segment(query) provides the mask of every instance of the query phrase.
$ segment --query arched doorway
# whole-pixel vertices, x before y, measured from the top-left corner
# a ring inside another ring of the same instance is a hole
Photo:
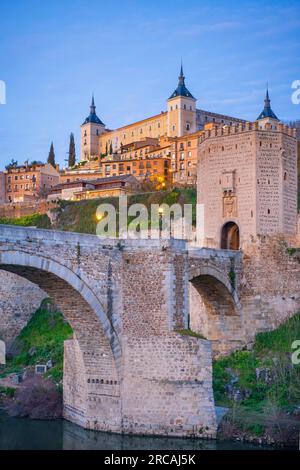
[[[223,227],[221,233],[221,249],[235,250],[239,250],[240,246],[240,241],[239,228],[237,224],[233,222],[227,222]]]

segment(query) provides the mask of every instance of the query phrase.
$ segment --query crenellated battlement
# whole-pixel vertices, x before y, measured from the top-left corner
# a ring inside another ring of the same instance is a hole
[[[280,132],[292,137],[296,138],[296,134],[297,130],[287,125],[279,122],[275,128],[269,123],[266,123],[263,128],[260,127],[258,121],[251,122],[247,122],[243,123],[242,122],[237,125],[233,125],[217,126],[211,129],[207,129],[203,131],[199,138],[200,143],[207,139],[217,137],[221,137],[229,135],[233,135],[238,134],[255,131],[264,132]]]

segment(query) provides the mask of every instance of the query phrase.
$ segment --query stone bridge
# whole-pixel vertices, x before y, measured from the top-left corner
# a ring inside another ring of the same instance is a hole
[[[260,310],[260,302],[252,287],[246,281],[241,252],[191,248],[182,240],[102,240],[95,236],[8,226],[0,226],[0,268],[23,277],[38,285],[53,299],[73,328],[73,338],[65,342],[64,367],[64,414],[66,418],[86,428],[125,433],[190,436],[216,436],[216,419],[212,387],[212,352],[217,355],[236,349],[246,343],[253,334],[248,331],[254,317],[248,318],[251,309]],[[195,337],[187,334],[190,328],[203,336]]]

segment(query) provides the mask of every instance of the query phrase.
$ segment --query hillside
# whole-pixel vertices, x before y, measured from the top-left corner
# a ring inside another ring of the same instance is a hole
[[[270,442],[297,443],[300,426],[300,364],[292,364],[292,355],[293,351],[292,346],[293,342],[300,339],[300,313],[290,319],[274,331],[257,334],[252,351],[237,351],[229,356],[215,361],[213,365],[213,385],[216,404],[222,406],[229,407],[230,411],[223,422],[219,434],[227,439],[236,437]]]
[[[76,202],[66,201],[62,202],[58,211],[58,221],[54,224],[54,228],[58,230],[95,234],[97,225],[96,210],[100,204],[112,204],[116,210],[117,218],[119,213],[119,197],[112,197]],[[177,203],[183,207],[184,204],[193,204],[193,221],[196,222],[196,188],[180,189],[172,189],[174,190],[149,193],[144,193],[128,196],[128,207],[133,204],[142,204],[146,206],[150,219],[150,212],[151,204],[158,204],[160,205],[164,203],[170,205]],[[128,222],[131,220],[128,217]]]
[[[58,209],[51,210],[55,222],[51,225],[50,218],[46,215],[34,214],[14,219],[4,218],[0,218],[0,224],[7,224],[23,226],[34,226],[38,228],[50,228],[58,230],[92,234],[96,233],[97,220],[96,217],[96,210],[100,204],[112,204],[116,209],[116,213],[118,218],[119,200],[118,196],[105,198],[82,201],[60,201]],[[160,205],[164,203],[170,205],[177,203],[183,207],[184,204],[193,204],[193,224],[196,224],[196,188],[179,189],[175,188],[173,190],[169,190],[146,193],[141,193],[128,196],[128,207],[134,204],[144,204],[147,208],[150,221],[150,212],[151,204],[158,204]],[[130,217],[127,222],[130,222]]]

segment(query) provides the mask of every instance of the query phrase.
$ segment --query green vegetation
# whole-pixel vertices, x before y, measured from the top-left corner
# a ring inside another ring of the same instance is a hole
[[[55,366],[49,369],[48,375],[53,379],[55,383],[59,383],[62,379],[63,371],[63,342],[72,335],[72,329],[64,319],[61,313],[55,310],[50,300],[47,299],[42,302],[41,306],[36,312],[17,338],[14,347],[16,351],[12,358],[8,359],[7,364],[1,371],[1,377],[5,376],[13,372],[20,372],[27,366],[32,366],[39,363],[46,363],[50,358]]]
[[[206,339],[205,337],[200,334],[197,333],[189,329],[180,329],[178,330],[174,330],[178,333],[185,336],[189,336],[201,339]]]
[[[6,387],[0,386],[0,398],[1,396],[2,395],[8,398],[13,398],[15,395],[15,389],[10,387]]]
[[[119,201],[118,197],[105,198],[75,202],[71,201],[61,201],[60,205],[58,221],[54,229],[83,233],[95,234],[97,224],[96,213],[97,209],[100,204],[111,204],[115,207],[118,218]],[[184,204],[193,204],[193,222],[195,225],[196,219],[196,188],[180,189],[175,189],[168,191],[164,191],[149,193],[141,193],[128,196],[128,207],[133,204],[144,204],[147,208],[150,220],[150,212],[151,204],[166,204],[171,205],[177,203],[183,207]],[[129,224],[135,217],[128,217]]]
[[[36,213],[36,214],[29,215],[18,218],[10,218],[0,217],[0,224],[11,225],[15,225],[28,227],[33,226],[39,228],[50,229],[51,225],[49,217],[45,214],[40,214]]]
[[[292,256],[296,254],[300,254],[300,248],[288,247],[287,248],[287,252]]]
[[[97,221],[96,214],[97,209],[100,204],[110,204],[114,206],[116,210],[117,220],[118,222],[119,208],[119,197],[109,197],[82,201],[59,201],[59,209],[52,209],[52,212],[58,210],[58,220],[55,226],[51,227],[51,223],[49,217],[45,214],[34,214],[18,218],[10,218],[0,217],[0,224],[27,226],[33,226],[39,228],[49,229],[53,228],[57,230],[76,232],[81,233],[96,234]],[[159,191],[148,193],[141,193],[128,196],[128,207],[134,204],[142,204],[146,206],[149,216],[148,225],[150,224],[151,206],[153,204],[161,205],[166,204],[170,206],[177,203],[183,208],[184,204],[192,204],[193,208],[193,224],[195,227],[196,221],[196,188],[191,188],[179,189],[175,188],[172,190]],[[128,217],[128,224],[136,218],[134,216]]]
[[[292,343],[300,338],[300,314],[297,314],[274,331],[257,334],[255,340],[252,351],[238,351],[226,357],[214,361],[213,370],[213,380],[216,402],[219,404],[232,404],[226,395],[225,390],[226,384],[230,383],[230,373],[235,375],[238,379],[236,385],[240,389],[250,391],[249,397],[243,400],[243,405],[250,406],[259,409],[264,405],[266,400],[270,400],[280,407],[288,407],[291,405],[300,403],[300,365],[292,365],[291,356],[293,352],[292,347]],[[269,384],[267,380],[256,380],[256,368],[265,369],[270,376]]]
[[[213,383],[216,405],[228,406],[232,409],[228,419],[240,428],[257,436],[262,435],[266,428],[280,424],[280,430],[284,429],[291,424],[287,419],[287,413],[292,413],[300,403],[300,365],[292,365],[292,343],[300,338],[300,312],[274,331],[257,334],[255,340],[252,351],[238,351],[228,356],[214,361],[213,366]],[[239,392],[239,400],[234,399],[234,391]]]

